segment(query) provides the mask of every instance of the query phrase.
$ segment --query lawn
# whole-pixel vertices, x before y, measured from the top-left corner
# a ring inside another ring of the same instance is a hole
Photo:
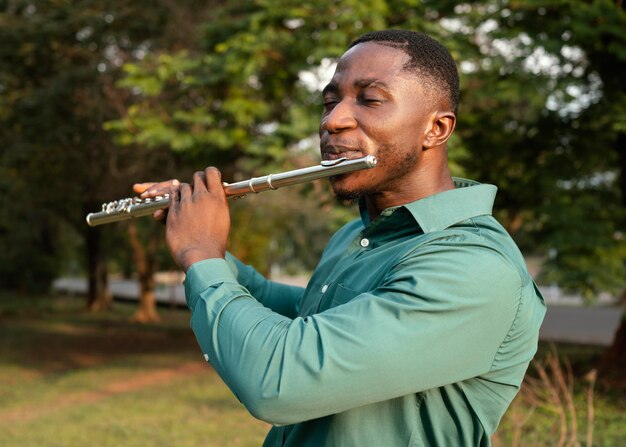
[[[85,313],[83,299],[66,297],[19,298],[5,294],[0,296],[0,446],[260,446],[269,426],[251,417],[202,357],[188,325],[188,313],[185,309],[163,308],[159,310],[163,322],[157,325],[139,325],[128,322],[135,305],[117,302],[112,311],[98,314]],[[568,346],[553,347],[542,344],[537,368],[531,368],[532,376],[503,420],[494,440],[494,446],[539,446],[578,445],[587,446],[589,437],[595,446],[626,446],[626,404],[623,391],[596,384],[593,388],[583,377],[593,366],[601,352],[599,348]],[[568,362],[572,364],[570,384],[567,366]],[[553,357],[553,349],[557,349],[560,361]]]
[[[83,302],[79,299],[42,299],[20,303],[16,298],[0,296],[0,442],[3,446],[260,446],[269,426],[252,418],[203,359],[188,325],[188,313],[182,309],[161,309],[162,323],[158,325],[138,325],[127,322],[134,308],[131,304],[116,304],[113,311],[96,315],[83,312]]]

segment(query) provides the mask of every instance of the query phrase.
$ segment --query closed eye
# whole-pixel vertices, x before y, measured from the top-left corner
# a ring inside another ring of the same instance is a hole
[[[382,103],[383,101],[379,98],[363,97],[365,98],[361,98],[361,102],[368,105],[377,105]]]
[[[337,98],[324,98],[323,103],[324,108],[327,109],[333,108],[339,101]]]

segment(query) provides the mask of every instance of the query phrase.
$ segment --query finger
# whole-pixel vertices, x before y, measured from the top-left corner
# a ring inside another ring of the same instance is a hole
[[[169,191],[169,210],[170,212],[174,212],[177,208],[180,201],[180,188],[181,187],[177,186],[176,187],[172,186]],[[165,211],[163,210],[158,210],[161,211]]]
[[[187,183],[184,183],[180,185],[179,190],[179,201],[181,202],[187,199],[190,199],[193,191],[192,190],[191,185]]]
[[[142,193],[148,189],[152,186],[156,184],[155,182],[147,182],[143,183],[137,183],[133,185],[133,191],[136,193]]]
[[[221,173],[217,168],[213,167],[209,167],[205,169],[205,174],[207,186],[209,191],[220,194],[220,193],[224,194],[224,189],[222,185],[221,177]]]
[[[174,179],[168,181],[156,183],[157,182],[136,184],[136,185],[140,185],[138,189],[143,189],[140,191],[133,187],[134,190],[139,193],[141,198],[153,197],[167,193],[172,186],[177,187],[181,184],[178,179]],[[142,185],[146,185],[145,189]]]
[[[194,193],[199,192],[206,192],[207,188],[205,182],[205,173],[203,172],[196,172],[193,176],[193,189]]]
[[[161,222],[165,222],[167,215],[167,211],[163,209],[159,209],[153,214],[153,218],[157,221]]]

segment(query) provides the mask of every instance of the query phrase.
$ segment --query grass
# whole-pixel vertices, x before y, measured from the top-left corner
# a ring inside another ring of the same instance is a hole
[[[562,344],[558,346],[541,343],[537,355],[530,368],[520,392],[505,415],[494,438],[494,447],[515,447],[538,446],[571,447],[585,446],[620,447],[626,445],[626,395],[623,385],[616,387],[615,376],[608,382],[594,368],[599,362],[603,349],[598,347]]]
[[[135,308],[130,304],[116,304],[114,311],[98,314],[84,313],[81,299],[57,298],[43,298],[27,301],[4,295],[0,299],[0,446],[32,446],[260,446],[269,426],[252,418],[203,359],[188,325],[188,312],[182,309],[160,309],[163,324],[142,326],[127,322]]]
[[[257,446],[261,445],[269,426],[251,417],[211,368],[204,362],[188,324],[189,316],[185,309],[161,308],[160,312],[163,322],[157,325],[139,325],[128,322],[136,307],[131,303],[116,303],[112,311],[96,314],[85,313],[82,298],[60,297],[23,298],[0,294],[0,446],[34,446]],[[584,380],[585,374],[592,369],[602,352],[601,348],[565,345],[553,346],[541,344],[535,367],[531,367],[524,387],[503,419],[494,438],[494,447],[553,446],[588,446],[617,447],[626,445],[626,402],[623,391]]]

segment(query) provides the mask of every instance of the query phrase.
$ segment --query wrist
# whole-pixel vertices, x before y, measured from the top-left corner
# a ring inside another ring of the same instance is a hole
[[[219,250],[208,250],[190,249],[183,252],[177,259],[177,263],[180,268],[185,272],[195,263],[206,259],[223,258],[225,257],[225,253],[223,253]]]

